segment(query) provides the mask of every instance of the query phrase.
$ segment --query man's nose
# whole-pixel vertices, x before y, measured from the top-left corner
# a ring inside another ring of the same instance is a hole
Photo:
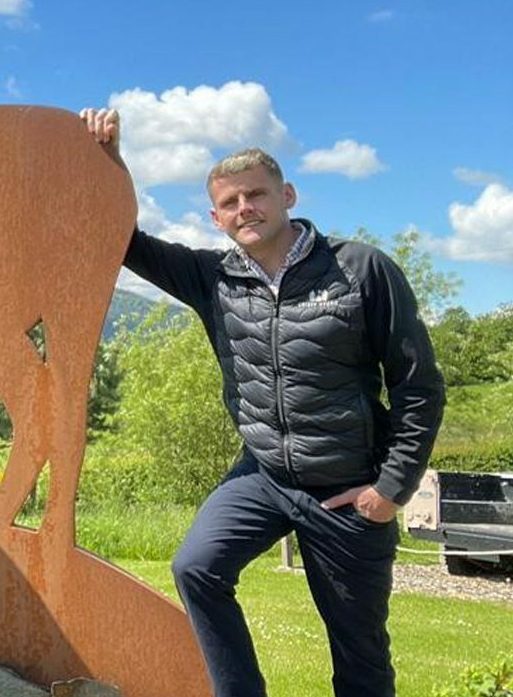
[[[238,203],[239,213],[242,214],[253,211],[254,207],[249,198],[243,194],[239,195]]]

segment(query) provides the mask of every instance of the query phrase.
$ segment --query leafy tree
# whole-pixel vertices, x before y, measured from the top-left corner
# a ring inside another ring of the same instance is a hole
[[[221,373],[200,320],[190,312],[179,315],[168,328],[162,326],[162,317],[167,308],[160,306],[132,333],[120,334],[116,342],[119,353],[119,364],[124,376],[121,385],[121,402],[116,418],[117,437],[120,448],[139,451],[150,464],[146,466],[148,476],[160,482],[163,489],[168,492],[168,499],[177,503],[199,504],[234,459],[240,447],[239,438],[221,400]]]
[[[434,270],[431,254],[422,249],[422,234],[413,227],[393,235],[391,246],[384,245],[381,238],[370,233],[364,228],[360,227],[351,238],[352,239],[383,248],[403,270],[416,296],[420,312],[426,320],[432,323],[435,319],[457,293],[462,281],[454,274],[438,272]]]
[[[453,308],[446,311],[437,324],[431,327],[431,333],[437,356],[449,385],[462,385],[506,381],[513,378],[513,306],[504,306],[497,311],[473,318],[461,307]]]
[[[353,235],[351,235],[350,239],[360,242],[378,247],[382,247],[383,244],[381,238],[372,234],[364,227],[359,227]]]
[[[470,380],[470,372],[467,357],[467,351],[472,323],[472,319],[468,312],[461,307],[447,309],[437,324],[431,327],[430,331],[437,358],[442,368],[446,383],[451,386],[468,384]]]
[[[434,270],[432,259],[429,253],[421,248],[421,233],[412,227],[393,236],[393,244],[390,250],[391,256],[403,270],[409,281],[415,293],[421,314],[428,320],[434,320],[439,313],[457,293],[461,285],[460,279],[453,273],[442,273]]]
[[[471,382],[486,382],[507,380],[513,378],[513,306],[504,306],[497,311],[479,316],[472,324],[470,329],[469,344],[467,350],[467,357]]]

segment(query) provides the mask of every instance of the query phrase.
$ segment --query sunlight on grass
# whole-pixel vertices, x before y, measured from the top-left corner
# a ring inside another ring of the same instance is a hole
[[[398,697],[428,697],[433,686],[443,684],[456,677],[464,667],[472,663],[492,662],[500,652],[513,656],[513,606],[496,603],[434,598],[422,595],[397,594],[392,597],[389,627],[392,639],[394,661],[398,674]],[[325,697],[331,693],[329,654],[324,629],[311,600],[303,573],[277,572],[279,561],[269,556],[253,562],[242,574],[238,597],[245,610],[263,670],[268,682],[270,697]],[[177,595],[170,577],[169,562],[121,561],[120,565],[176,600]]]

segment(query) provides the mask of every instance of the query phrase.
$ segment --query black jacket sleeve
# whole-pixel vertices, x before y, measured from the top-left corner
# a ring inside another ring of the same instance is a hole
[[[382,462],[375,488],[385,497],[401,505],[405,504],[413,494],[425,469],[441,422],[445,400],[443,378],[436,365],[433,349],[426,327],[419,316],[416,300],[402,270],[387,256],[375,248],[365,245],[358,245],[359,262],[356,266],[363,295],[367,331],[371,348],[381,365],[388,394],[389,407]]]
[[[126,267],[180,301],[192,307],[201,314],[205,306],[210,302],[216,267],[225,253],[217,250],[194,250],[180,244],[166,242],[136,229],[129,245],[124,261]]]

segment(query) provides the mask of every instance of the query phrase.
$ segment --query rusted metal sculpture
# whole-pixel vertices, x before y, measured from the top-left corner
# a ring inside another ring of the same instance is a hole
[[[43,684],[83,675],[118,685],[125,697],[207,697],[209,693],[203,662],[182,609],[113,565],[75,546],[74,503],[84,451],[87,397],[95,351],[116,278],[135,221],[136,205],[130,178],[112,151],[95,143],[78,116],[61,110],[32,107],[0,107],[0,396],[14,425],[14,442],[0,490],[0,663],[11,665],[27,678]],[[50,467],[50,489],[43,522],[38,532],[16,526],[14,521],[45,463]],[[44,357],[36,350],[27,333],[40,322],[44,328],[46,352]]]

